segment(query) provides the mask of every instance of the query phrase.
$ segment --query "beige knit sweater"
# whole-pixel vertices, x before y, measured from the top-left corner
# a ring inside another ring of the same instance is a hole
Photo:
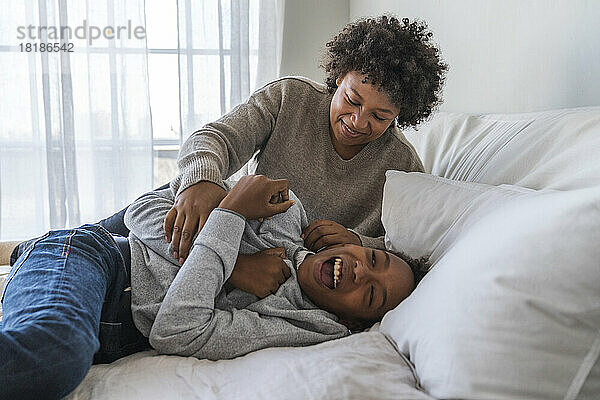
[[[423,171],[423,166],[414,149],[394,123],[381,137],[365,146],[357,155],[345,161],[335,151],[329,135],[329,111],[332,95],[327,92],[326,86],[302,77],[285,77],[268,84],[254,93],[248,100],[214,122],[207,124],[188,138],[181,148],[178,160],[180,173],[171,183],[172,193],[177,194],[201,180],[210,181],[223,186],[223,181],[248,163],[248,173],[262,174],[273,179],[288,178],[290,187],[303,202],[309,220],[326,219],[335,221],[358,233],[364,246],[383,248],[381,216],[381,206],[386,170]]]

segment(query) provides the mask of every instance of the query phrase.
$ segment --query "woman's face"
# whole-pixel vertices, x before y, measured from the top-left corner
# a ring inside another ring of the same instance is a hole
[[[339,247],[328,248],[316,254],[308,256],[298,268],[298,281],[304,293],[320,308],[328,311],[347,321],[370,321],[380,319],[388,311],[394,308],[411,293],[414,287],[414,279],[412,271],[406,262],[394,255],[384,251],[353,245],[346,245]],[[334,268],[337,259],[340,265],[339,270],[338,281],[334,284],[335,271],[339,268]]]
[[[391,104],[386,94],[368,82],[361,83],[365,76],[354,70],[337,79],[336,83],[338,87],[332,99],[330,107],[330,133],[334,147],[340,156],[345,159],[349,159],[358,153],[365,145],[381,136],[395,119],[399,112],[398,108]]]

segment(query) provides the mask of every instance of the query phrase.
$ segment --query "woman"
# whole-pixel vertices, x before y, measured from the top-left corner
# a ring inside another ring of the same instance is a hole
[[[249,99],[215,122],[206,125],[191,135],[182,146],[178,161],[180,173],[169,185],[177,198],[164,223],[167,242],[172,242],[175,257],[182,263],[189,253],[194,235],[202,228],[210,213],[226,195],[222,181],[237,171],[257,153],[249,165],[249,173],[262,174],[274,179],[286,177],[306,207],[308,217],[312,222],[304,231],[305,246],[313,250],[332,244],[355,244],[383,249],[383,227],[380,221],[382,194],[386,170],[423,171],[422,165],[414,149],[400,131],[401,127],[414,126],[426,119],[438,104],[447,66],[441,59],[425,23],[383,16],[349,23],[327,46],[327,56],[323,66],[327,74],[326,86],[301,77],[281,78],[256,91]],[[100,223],[110,231],[127,237],[128,232],[122,221],[124,211]]]

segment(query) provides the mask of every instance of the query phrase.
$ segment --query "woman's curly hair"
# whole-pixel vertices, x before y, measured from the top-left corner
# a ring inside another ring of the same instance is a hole
[[[410,22],[406,17],[401,22],[395,17],[383,15],[379,17],[362,19],[349,24],[331,41],[326,44],[327,53],[321,66],[327,73],[326,83],[331,94],[337,89],[336,78],[345,76],[348,72],[357,71],[365,75],[364,83],[369,82],[380,87],[388,96],[391,102],[401,110],[395,121],[401,127],[415,126],[426,119],[441,101],[441,91],[448,67],[440,57],[440,51],[432,41],[433,35],[425,22],[417,20]]]

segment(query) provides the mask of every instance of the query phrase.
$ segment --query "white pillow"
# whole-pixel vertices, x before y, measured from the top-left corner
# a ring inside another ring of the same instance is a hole
[[[576,189],[600,185],[600,170],[597,165],[600,152],[600,107],[585,107],[520,114],[474,114],[439,112],[429,121],[419,126],[417,132],[413,129],[406,130],[405,136],[415,147],[423,162],[426,171],[444,177],[462,181],[479,182],[495,185],[512,184],[535,189],[547,188],[561,190]]]
[[[388,250],[401,251],[414,258],[429,256],[432,265],[447,251],[461,231],[484,215],[492,211],[509,200],[538,194],[534,190],[508,185],[495,186],[455,181],[427,174],[415,172],[410,173],[390,170],[386,172],[382,210],[382,221],[385,231],[385,243]]]
[[[493,204],[484,202],[481,210],[475,205],[468,214],[476,217],[458,227],[455,237],[411,296],[385,316],[381,324],[381,331],[391,337],[414,364],[421,384],[428,393],[437,398],[486,399],[597,399],[600,383],[600,187],[562,192],[546,192],[526,194]],[[473,204],[473,199],[459,191],[460,196]],[[424,199],[414,196],[412,202],[422,204]],[[446,203],[438,208],[444,219]],[[455,224],[448,229],[450,235],[457,228]],[[415,187],[405,187],[404,191],[411,193]],[[430,178],[431,185],[440,184]],[[416,204],[406,209],[417,209]]]

